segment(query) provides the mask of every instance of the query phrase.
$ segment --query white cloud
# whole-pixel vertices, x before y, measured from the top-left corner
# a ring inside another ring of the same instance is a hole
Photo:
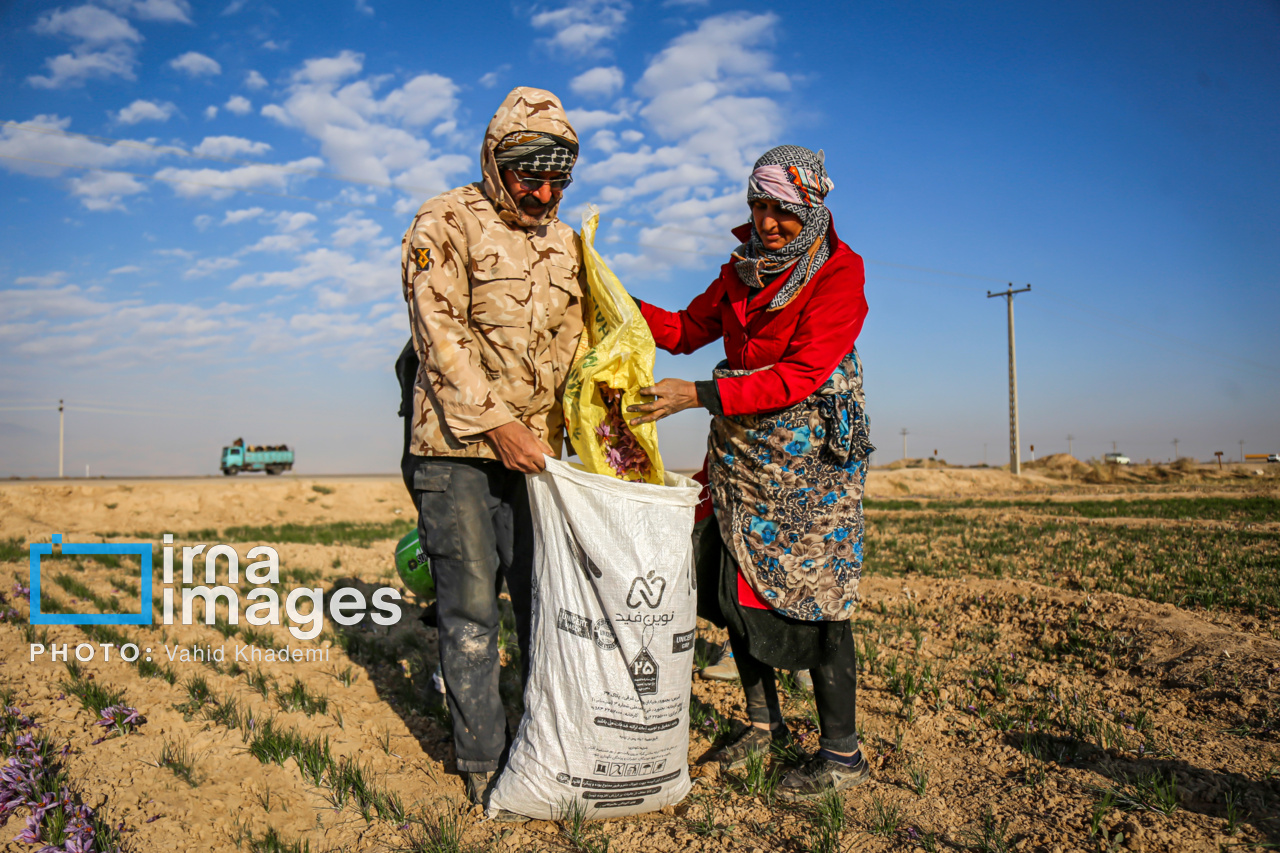
[[[585,56],[600,53],[602,43],[617,36],[625,23],[630,4],[624,0],[572,0],[559,8],[535,13],[531,18],[531,23],[535,28],[549,30],[553,33],[545,42],[552,50],[562,51],[572,56]]]
[[[211,105],[204,110],[204,117],[208,120],[215,119],[219,111],[217,106]]]
[[[277,234],[264,236],[256,243],[237,252],[237,255],[262,252],[293,253],[300,250],[314,241],[314,233],[307,231]]]
[[[208,276],[214,273],[239,266],[241,262],[235,258],[225,257],[200,259],[183,273],[183,279],[194,279]]]
[[[231,284],[232,290],[253,287],[277,287],[294,290],[316,285],[318,301],[325,307],[337,307],[383,297],[388,293],[388,281],[395,281],[399,260],[399,246],[383,252],[381,257],[367,260],[358,260],[348,253],[322,248],[306,253],[295,268],[283,271],[242,275]]]
[[[152,149],[135,147],[123,142],[108,145],[85,138],[27,131],[17,124],[0,127],[0,155],[18,159],[0,159],[0,166],[12,172],[43,177],[58,177],[69,172],[66,168],[48,163],[24,162],[34,160],[74,163],[86,167],[119,168],[127,164],[150,161],[160,155]],[[122,197],[146,191],[145,185],[126,175],[93,172],[83,173],[75,170],[68,186],[86,208],[93,210],[119,209]],[[24,124],[31,127],[64,130],[70,126],[71,120],[54,115],[38,115]]]
[[[167,121],[176,110],[176,106],[170,102],[159,102],[149,101],[138,99],[115,114],[115,119],[118,123],[130,125],[145,121]]]
[[[763,47],[771,41],[778,22],[774,14],[731,13],[704,20],[695,31],[679,36],[650,64],[635,90],[651,100],[640,112],[664,140],[679,140],[682,147],[691,153],[717,158],[732,177],[744,177],[750,161],[748,152],[755,151],[772,139],[784,120],[780,105],[767,96],[743,94],[762,90],[785,91],[791,86],[788,76],[773,69],[773,56]]]
[[[593,110],[569,109],[567,113],[570,123],[579,135],[584,135],[598,128],[605,127],[631,118],[627,114],[619,112],[617,113],[604,110]]]
[[[255,91],[266,87],[268,84],[265,78],[256,70],[250,70],[246,76],[244,84],[246,88]]]
[[[120,12],[144,20],[163,22],[191,23],[191,4],[185,0],[107,0],[106,4]]]
[[[84,85],[87,80],[117,77],[134,80],[137,46],[144,38],[121,14],[149,21],[191,23],[189,0],[101,0],[102,4],[112,7],[115,13],[95,4],[85,4],[65,10],[60,8],[41,16],[32,28],[37,34],[67,38],[73,42],[71,52],[47,58],[44,63],[48,74],[28,76],[27,82],[36,88],[57,89]]]
[[[612,256],[618,271],[656,275],[669,268],[706,264],[703,254],[726,252],[733,240],[727,230],[745,220],[744,182],[751,164],[786,127],[786,115],[775,94],[789,89],[791,78],[775,69],[771,46],[778,19],[772,14],[732,13],[711,17],[671,41],[652,60],[633,89],[642,101],[615,111],[579,111],[574,117],[586,128],[607,127],[635,114],[647,127],[649,137],[660,144],[623,149],[647,138],[640,130],[602,131],[592,138],[604,158],[586,162],[574,173],[586,182],[598,185],[593,195],[604,212],[622,207],[642,221],[620,224],[643,250]]]
[[[439,127],[452,121],[458,105],[458,87],[448,78],[432,74],[419,75],[379,99],[376,91],[385,78],[354,79],[363,69],[363,55],[346,50],[335,56],[308,60],[293,74],[285,102],[264,106],[262,114],[284,125],[298,128],[319,142],[322,152],[337,173],[373,182],[391,184],[422,199],[448,188],[452,175],[474,169],[475,157],[442,153],[415,131],[433,124]]]
[[[200,214],[194,218],[193,223],[198,230],[202,232],[206,230],[213,222],[213,217],[206,214]]]
[[[112,269],[107,273],[110,275],[119,275],[136,273],[142,271],[141,267],[134,265],[126,265]]]
[[[73,284],[54,289],[14,290],[0,291],[0,316],[21,321],[0,326],[0,356],[7,364],[30,358],[44,364],[95,366],[108,365],[113,370],[140,364],[170,364],[177,360],[207,361],[211,354],[225,353],[231,344],[257,346],[258,330],[267,325],[279,325],[255,310],[252,320],[245,316],[248,307],[223,303],[209,307],[168,303],[145,304],[135,299],[107,302]]]
[[[619,146],[617,135],[612,130],[600,130],[591,138],[590,149],[601,151],[607,154],[617,150]]]
[[[246,98],[239,95],[232,95],[224,105],[225,109],[237,115],[245,115],[252,111],[252,103]]]
[[[282,211],[272,218],[278,230],[285,233],[297,231],[317,221],[317,217],[311,213]]]
[[[600,66],[587,71],[570,80],[570,89],[575,93],[584,97],[606,98],[611,97],[621,89],[625,81],[624,73],[616,67],[606,67]]]
[[[123,209],[122,200],[124,196],[146,192],[147,186],[131,176],[117,173],[90,172],[82,176],[73,178],[68,182],[72,193],[80,198],[82,205],[89,210],[100,211]]]
[[[356,10],[364,14],[370,15],[374,15],[374,10],[367,0],[356,0],[355,5]]]
[[[344,248],[355,245],[373,245],[377,243],[384,243],[390,239],[382,235],[382,226],[354,211],[338,220],[339,228],[334,231],[330,243],[340,248]]]
[[[155,173],[156,178],[173,184],[174,191],[180,196],[189,197],[207,196],[214,198],[227,198],[239,190],[267,188],[278,190],[286,190],[291,174],[288,170],[318,170],[324,166],[324,162],[315,156],[284,164],[284,169],[271,165],[249,165],[227,170],[163,168]]]
[[[70,54],[63,54],[46,59],[45,64],[50,73],[46,76],[34,75],[28,77],[27,81],[36,88],[53,89],[81,86],[89,79],[119,77],[129,80],[136,79],[133,69],[136,64],[135,51],[128,45],[113,45],[102,51],[77,50]]]
[[[272,149],[266,142],[257,142],[235,136],[213,136],[206,137],[193,149],[193,153],[204,156],[223,157],[229,158],[244,155],[258,156]]]
[[[189,51],[175,58],[168,63],[170,67],[183,72],[193,77],[217,75],[221,73],[221,65],[215,60],[205,55],[195,51]]]
[[[67,274],[63,271],[55,271],[39,276],[27,276],[16,278],[13,283],[20,286],[27,285],[34,285],[38,287],[53,287],[62,283],[66,278]]]
[[[508,64],[502,64],[496,68],[482,75],[478,81],[481,86],[485,88],[493,88],[498,82],[502,75],[504,75],[512,67]]]
[[[38,34],[64,36],[79,41],[88,46],[95,46],[118,42],[141,42],[144,38],[125,19],[97,6],[83,5],[64,11],[60,8],[41,17],[33,27]]]
[[[221,224],[226,225],[237,224],[241,222],[259,217],[265,213],[264,208],[258,207],[252,208],[226,211],[224,218]]]

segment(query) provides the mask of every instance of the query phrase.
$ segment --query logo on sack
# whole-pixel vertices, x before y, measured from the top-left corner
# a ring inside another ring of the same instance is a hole
[[[613,651],[617,646],[617,641],[616,636],[608,619],[601,618],[595,622],[592,631],[594,641],[599,648],[605,651]]]
[[[673,635],[673,654],[679,654],[693,649],[695,644],[695,630],[690,631]]]
[[[557,625],[559,630],[584,638],[589,638],[592,632],[590,620],[563,608],[558,610]]]
[[[651,609],[657,609],[661,604],[667,581],[660,576],[655,578],[655,572],[651,570],[645,577],[638,577],[633,580],[626,601],[627,606],[633,609],[641,607],[641,601]]]

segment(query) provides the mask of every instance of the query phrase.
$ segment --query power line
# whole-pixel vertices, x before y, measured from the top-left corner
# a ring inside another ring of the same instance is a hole
[[[175,146],[159,146],[132,140],[76,133],[59,129],[8,121],[3,125],[28,132],[82,139],[98,142],[110,142],[114,145],[165,154],[173,154],[190,158],[270,169],[288,173],[322,178],[349,183],[403,190],[411,190],[424,193],[433,192],[429,188],[410,186],[398,186],[390,182],[359,178],[297,167],[240,158],[201,154]]]
[[[1123,325],[1154,336],[1162,337],[1179,344],[1190,347],[1204,353],[1234,360],[1244,364],[1270,371],[1276,371],[1275,367],[1206,348],[1191,340],[1150,328],[1102,310],[1059,296],[1048,293],[1049,298],[1106,319],[1119,325]]]
[[[932,273],[1000,283],[1004,283],[1007,279],[943,270],[908,265],[863,258],[866,263]]]
[[[931,282],[886,276],[875,274],[873,278],[869,276],[867,281],[883,281],[907,283],[940,288],[959,290],[966,292],[973,292],[975,288],[943,282]]]
[[[105,406],[68,404],[64,405],[61,402],[57,404],[33,405],[29,406],[10,406],[0,407],[0,411],[60,411],[64,410],[97,413],[155,416],[164,417],[191,418],[197,416],[193,415],[166,411],[118,408],[110,408]]]
[[[1115,331],[1045,307],[1041,305],[1033,305],[1032,310],[1041,312],[1117,337],[1136,343],[1151,347],[1176,355],[1185,355],[1182,351],[1170,345],[1127,335]],[[1275,374],[1279,372],[1276,368],[1269,367],[1240,358],[1201,347],[1194,347],[1204,354],[1212,357],[1236,362],[1248,368],[1264,371],[1269,374]]]
[[[367,209],[395,213],[395,209],[371,205],[327,199],[321,199],[285,193],[280,193],[234,185],[218,184],[187,179],[174,178],[102,167],[78,165],[12,155],[0,154],[0,158],[60,167],[113,174],[120,174],[132,177],[169,183],[187,184],[221,190],[230,190],[254,194],[353,208]]]

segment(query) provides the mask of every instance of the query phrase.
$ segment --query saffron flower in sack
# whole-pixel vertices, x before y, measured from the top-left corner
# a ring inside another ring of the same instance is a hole
[[[605,453],[606,461],[621,479],[641,479],[650,472],[651,463],[648,455],[629,428],[622,410],[623,392],[602,383],[598,384],[601,396],[606,405],[606,419],[594,430]]]

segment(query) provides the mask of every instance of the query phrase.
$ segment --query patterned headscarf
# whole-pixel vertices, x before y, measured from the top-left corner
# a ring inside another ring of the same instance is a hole
[[[516,131],[504,137],[495,150],[495,159],[499,169],[512,169],[527,172],[570,172],[577,158],[578,146],[570,141],[547,134],[530,131]]]
[[[756,161],[748,186],[747,199],[768,198],[777,201],[783,209],[798,216],[803,224],[801,233],[779,250],[767,250],[752,223],[751,238],[733,252],[736,272],[743,283],[754,289],[764,288],[780,275],[788,274],[787,280],[769,304],[768,311],[779,310],[791,301],[830,256],[831,248],[828,236],[831,219],[823,199],[835,186],[826,173],[823,153],[797,146],[783,145],[771,149]]]

